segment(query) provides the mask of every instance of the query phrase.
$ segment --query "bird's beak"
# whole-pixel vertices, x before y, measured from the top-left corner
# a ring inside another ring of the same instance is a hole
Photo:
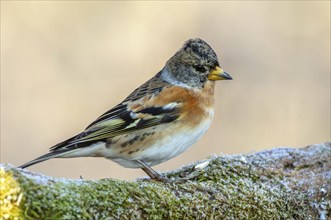
[[[221,80],[232,80],[232,78],[229,74],[224,71],[219,67],[218,66],[210,72],[208,76],[208,79],[212,81]]]

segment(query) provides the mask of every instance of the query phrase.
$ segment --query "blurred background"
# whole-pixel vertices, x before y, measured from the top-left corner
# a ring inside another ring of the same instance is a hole
[[[134,89],[156,74],[187,39],[199,37],[207,41],[218,54],[222,68],[231,74],[234,80],[218,82],[216,88],[216,111],[212,126],[199,142],[179,156],[154,168],[161,171],[171,170],[194,161],[202,160],[213,154],[238,154],[255,152],[276,147],[301,147],[330,140],[330,1],[269,1],[174,2],[50,1],[1,1],[1,162],[20,165],[47,152],[49,147],[78,133],[101,114],[120,102]],[[123,168],[109,160],[90,158],[55,159],[30,167],[30,170],[57,177],[96,179],[105,178],[133,179],[145,175],[143,171]]]

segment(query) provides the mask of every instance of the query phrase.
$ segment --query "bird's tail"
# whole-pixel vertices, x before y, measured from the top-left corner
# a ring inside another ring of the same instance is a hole
[[[37,158],[22,165],[17,168],[25,168],[38,163],[48,160],[52,158],[57,158],[62,156],[68,153],[68,150],[63,150],[62,152],[56,151],[51,152]]]
[[[76,150],[77,150],[76,147],[70,147],[70,142],[76,138],[76,136],[73,137],[68,139],[62,142],[57,144],[51,148],[50,147],[50,152],[37,158],[22,165],[17,168],[25,168],[38,163],[54,158],[58,158],[62,157],[67,154]]]

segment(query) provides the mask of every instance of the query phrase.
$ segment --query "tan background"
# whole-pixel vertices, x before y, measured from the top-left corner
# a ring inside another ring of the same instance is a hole
[[[210,155],[223,153],[230,154],[253,152],[278,146],[300,147],[330,140],[330,1],[306,1],[208,2],[137,2],[39,1],[1,1],[1,162],[19,165],[47,152],[52,145],[79,132],[99,115],[122,100],[133,90],[160,70],[168,58],[176,52],[185,40],[195,37],[201,37],[211,45],[219,56],[222,67],[233,76],[234,80],[218,82],[216,89],[216,112],[213,124],[205,136],[187,152],[155,168],[159,170],[171,170],[193,161],[204,159]],[[128,179],[144,175],[142,171],[123,168],[112,162],[103,159],[82,158],[78,159],[54,159],[29,168],[50,176],[95,179],[110,177]]]

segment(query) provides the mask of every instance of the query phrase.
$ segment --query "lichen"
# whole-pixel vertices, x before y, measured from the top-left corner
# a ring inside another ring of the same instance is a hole
[[[22,194],[20,186],[16,180],[15,180],[10,172],[4,170],[6,169],[2,166],[0,166],[0,215],[1,219],[17,219],[21,216],[21,212],[20,205],[22,197]]]

